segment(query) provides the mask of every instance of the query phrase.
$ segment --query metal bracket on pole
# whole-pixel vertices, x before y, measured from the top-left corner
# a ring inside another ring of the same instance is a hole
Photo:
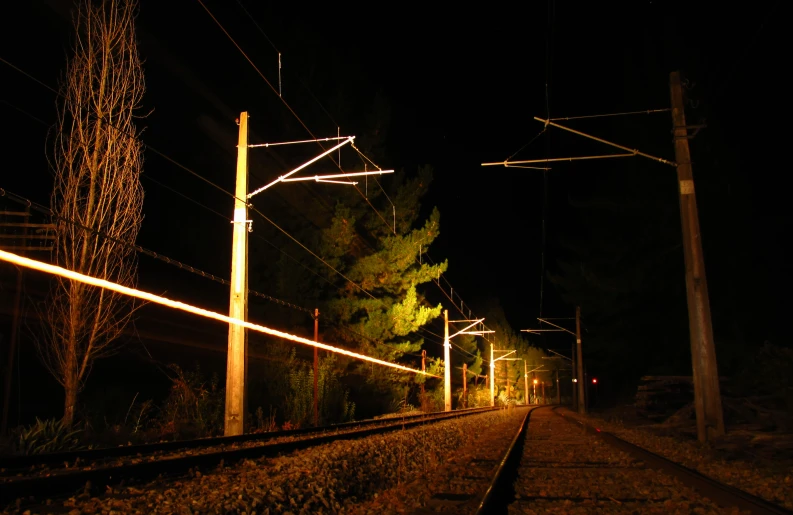
[[[327,150],[282,176],[264,186],[257,189],[252,192],[247,194],[246,198],[249,199],[261,192],[271,187],[312,164],[340,148],[345,145],[354,141],[355,137],[351,136],[346,139],[342,142],[328,150]]]
[[[250,234],[252,231],[252,220],[242,220],[236,221],[238,220],[233,220],[229,223],[235,224],[236,223],[242,223],[246,224],[247,228],[247,230]]]

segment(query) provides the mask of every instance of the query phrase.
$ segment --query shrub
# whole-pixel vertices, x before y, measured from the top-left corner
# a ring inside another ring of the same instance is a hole
[[[16,453],[26,455],[33,455],[64,451],[71,451],[86,448],[81,442],[82,430],[64,425],[63,420],[42,420],[36,417],[36,423],[27,428],[23,427],[19,429],[16,444]]]
[[[213,375],[208,381],[204,379],[197,364],[193,371],[184,371],[177,365],[173,364],[169,368],[176,374],[171,379],[172,385],[168,396],[160,409],[158,420],[162,433],[175,433],[180,436],[193,437],[212,436],[220,433],[224,426],[225,400],[225,388],[219,387],[217,374]]]

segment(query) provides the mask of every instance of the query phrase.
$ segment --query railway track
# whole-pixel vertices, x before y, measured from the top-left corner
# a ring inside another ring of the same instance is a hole
[[[711,479],[616,437],[563,415],[563,410],[541,408],[531,411],[506,452],[491,471],[491,481],[469,500],[454,507],[451,512],[485,514],[495,513],[524,514],[554,513],[725,513],[784,514],[792,512],[747,493]]]
[[[114,485],[145,481],[160,477],[183,475],[222,464],[229,464],[249,459],[278,455],[335,441],[357,439],[493,410],[493,408],[476,408],[457,411],[355,422],[315,428],[184,441],[162,442],[152,444],[56,453],[34,456],[13,456],[0,460],[0,507],[21,499],[40,499],[80,493],[103,492]]]
[[[266,441],[254,441],[250,435],[221,448],[206,441],[181,442],[201,449],[196,455],[183,455],[185,448],[160,450],[151,461],[115,466],[102,462],[95,469],[56,474],[0,479],[4,504],[9,513],[23,513],[32,506],[32,513],[50,513],[53,505],[92,512],[114,510],[125,513],[180,513],[189,508],[194,513],[239,512],[347,513],[354,515],[377,513],[529,514],[552,513],[728,513],[783,514],[792,512],[746,493],[710,479],[606,433],[583,424],[552,407],[520,407],[503,410],[480,409],[385,421],[368,421],[333,432],[326,428],[283,436],[271,433]],[[150,481],[162,475],[168,481]],[[53,504],[47,498],[60,495]],[[15,506],[7,503],[22,498]]]

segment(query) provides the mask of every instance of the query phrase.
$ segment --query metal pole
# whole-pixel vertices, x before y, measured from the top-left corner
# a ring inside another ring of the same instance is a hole
[[[445,407],[445,411],[451,411],[452,407],[451,396],[451,374],[450,351],[450,345],[448,323],[448,310],[444,310],[444,361],[445,365],[444,380]]]
[[[511,392],[510,385],[511,387],[511,382],[509,378],[508,366],[508,362],[507,361],[503,361],[504,365],[505,385],[506,396],[507,402],[509,401],[509,397]]]
[[[572,387],[571,392],[571,396],[572,408],[577,411],[578,407],[578,391],[576,382],[577,380],[577,372],[576,345],[577,344],[573,343],[572,348],[571,372],[572,380],[571,385]]]
[[[422,372],[426,372],[426,350],[422,349]],[[425,385],[423,381],[420,386],[421,389],[422,403],[424,398],[425,392]],[[423,376],[421,376],[425,379],[427,377]]]
[[[670,91],[672,110],[674,142],[679,186],[679,197],[686,275],[686,280],[696,417],[699,442],[704,442],[725,434],[716,357],[700,230],[689,147],[680,74],[676,71],[670,74]]]
[[[463,365],[463,408],[467,408],[467,365],[465,362]]]
[[[248,171],[247,160],[248,138],[248,112],[241,112],[239,120],[238,155],[237,160],[234,215],[233,220],[233,236],[230,304],[229,317],[247,320],[247,257],[248,215],[246,202]],[[235,324],[229,324],[225,417],[224,435],[228,436],[241,435],[244,431],[245,401],[247,366],[247,333],[245,328]]]
[[[313,379],[313,390],[314,412],[314,425],[316,428],[319,424],[319,412],[318,389],[318,370],[319,366],[318,351],[318,347],[314,347]],[[318,323],[319,311],[315,307],[314,316],[314,341],[318,343]]]
[[[491,407],[494,407],[494,387],[495,379],[494,375],[495,371],[494,352],[494,344],[491,344],[491,349],[490,372],[490,403]]]
[[[578,395],[578,414],[586,414],[586,407],[584,377],[583,369],[582,346],[580,324],[580,307],[576,305],[576,353],[577,357]]]
[[[533,390],[534,404],[537,404],[536,388],[537,382],[536,378],[534,379],[533,380]]]
[[[559,371],[557,368],[556,373],[556,380],[557,400],[557,405],[561,405],[561,397],[560,384],[559,375]]]
[[[524,378],[525,400],[525,404],[529,405],[528,377],[527,364],[527,363],[525,359],[524,360]]]

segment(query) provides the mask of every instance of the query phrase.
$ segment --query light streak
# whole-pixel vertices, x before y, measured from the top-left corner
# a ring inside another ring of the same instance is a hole
[[[244,327],[251,330],[300,343],[357,359],[417,374],[438,378],[439,376],[394,363],[361,354],[273,329],[267,327],[231,317],[191,305],[125,286],[106,280],[86,275],[57,266],[17,255],[0,249],[0,260],[43,272],[73,280],[151,302],[216,320]]]

